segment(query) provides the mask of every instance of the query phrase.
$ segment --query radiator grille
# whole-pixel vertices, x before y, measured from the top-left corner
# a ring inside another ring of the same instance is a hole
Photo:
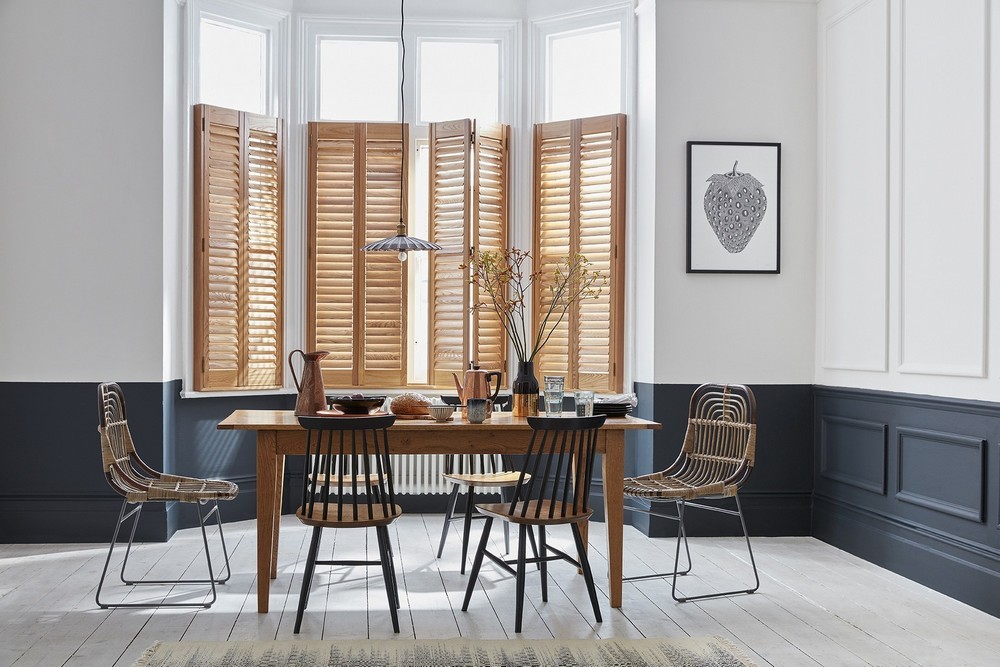
[[[403,494],[448,494],[451,489],[451,483],[444,477],[447,455],[427,455],[390,455],[393,473],[394,487],[396,493]],[[478,492],[491,493],[499,490],[486,487],[476,487]]]

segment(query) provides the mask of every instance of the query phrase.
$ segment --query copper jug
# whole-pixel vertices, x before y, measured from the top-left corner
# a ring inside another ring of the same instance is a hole
[[[295,415],[315,415],[318,411],[327,409],[327,405],[321,371],[319,362],[330,353],[325,351],[304,352],[300,350],[293,350],[289,355],[288,360],[295,386],[298,392],[298,396],[294,412]],[[292,359],[297,352],[303,359],[303,366],[301,383],[296,375]]]
[[[487,419],[491,416],[493,403],[497,400],[500,388],[501,373],[497,371],[488,372],[480,369],[477,364],[470,362],[470,369],[464,373],[464,384],[459,379],[456,373],[452,373],[462,408],[462,417],[467,418],[465,405],[468,399],[473,398],[487,399]],[[490,378],[495,376],[496,385],[491,395],[490,389]]]

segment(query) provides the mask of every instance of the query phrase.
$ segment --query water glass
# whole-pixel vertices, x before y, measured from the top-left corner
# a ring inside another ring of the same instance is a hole
[[[594,392],[589,390],[577,390],[574,394],[576,413],[577,417],[588,417],[593,416],[594,400]]]
[[[544,384],[544,388],[545,410],[547,415],[554,416],[561,415],[563,406],[564,390],[564,376],[544,376],[543,380]]]

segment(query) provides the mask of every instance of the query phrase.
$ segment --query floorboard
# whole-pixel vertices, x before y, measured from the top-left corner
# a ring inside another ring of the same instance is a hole
[[[670,599],[671,579],[662,578],[624,584],[622,610],[612,610],[608,605],[606,541],[600,524],[590,531],[589,557],[594,571],[603,622],[596,623],[583,579],[572,565],[556,561],[549,564],[549,601],[541,602],[539,570],[528,566],[522,638],[545,638],[722,636],[739,645],[758,665],[821,665],[940,666],[994,664],[1000,641],[1000,620],[812,538],[758,538],[752,542],[762,584],[758,593],[679,604]],[[256,613],[256,537],[254,521],[225,524],[233,574],[211,609],[99,609],[93,600],[106,554],[105,545],[0,545],[0,664],[21,667],[72,665],[130,665],[155,640],[291,639],[311,531],[292,516],[283,516],[277,578],[271,582],[270,614]],[[487,560],[482,566],[468,612],[460,611],[469,578],[460,573],[461,524],[454,524],[441,559],[436,557],[443,515],[406,514],[389,528],[401,597],[399,638],[514,638],[514,578]],[[317,566],[300,637],[394,639],[380,568]],[[753,582],[745,545],[739,538],[692,538],[693,571],[677,581],[684,594],[713,592]],[[203,576],[205,565],[200,530],[180,530],[167,544],[137,544],[129,561],[129,573],[141,576]],[[648,538],[632,528],[625,528],[626,575],[647,574],[672,568],[674,540]],[[104,594],[107,600],[206,599],[207,587],[129,587],[116,581],[123,549],[117,550]],[[320,551],[325,558],[377,558],[376,536],[370,529],[325,530]],[[572,555],[576,551],[567,528],[548,530],[549,543]],[[503,554],[502,526],[495,522],[489,548]],[[214,533],[209,534],[215,568],[223,566]],[[469,566],[484,523],[477,521],[473,529]],[[517,548],[517,531],[512,532],[512,558]]]

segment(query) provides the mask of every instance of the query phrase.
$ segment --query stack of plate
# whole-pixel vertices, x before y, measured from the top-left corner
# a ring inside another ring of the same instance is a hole
[[[593,411],[595,415],[603,414],[612,417],[624,417],[633,410],[632,405],[629,403],[594,402]]]

